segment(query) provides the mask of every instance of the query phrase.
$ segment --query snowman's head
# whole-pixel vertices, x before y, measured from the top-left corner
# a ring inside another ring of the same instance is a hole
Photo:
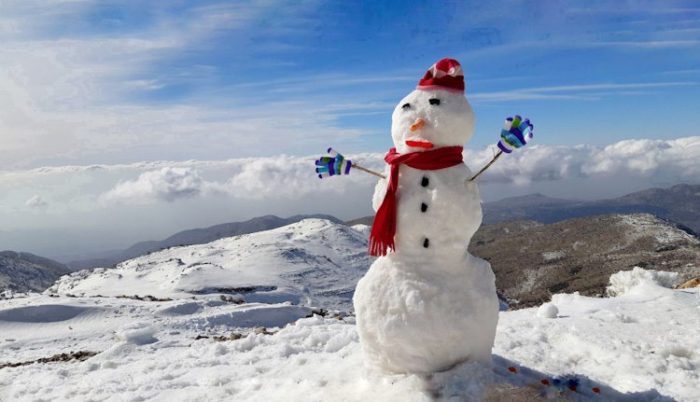
[[[392,116],[392,138],[398,153],[419,152],[450,146],[462,146],[472,137],[474,125],[474,114],[464,94],[464,85],[461,67],[456,60],[448,59],[443,59],[433,65],[419,83],[418,88],[401,100],[397,105]]]

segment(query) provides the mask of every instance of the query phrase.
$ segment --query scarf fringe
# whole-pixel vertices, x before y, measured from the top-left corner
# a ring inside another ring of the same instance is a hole
[[[389,250],[394,251],[395,249],[395,245],[393,239],[391,242],[387,243],[380,241],[373,237],[370,237],[368,251],[369,255],[374,256],[383,256],[387,255]]]

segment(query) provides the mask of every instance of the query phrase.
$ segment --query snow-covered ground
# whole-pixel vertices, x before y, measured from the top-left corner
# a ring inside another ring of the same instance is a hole
[[[634,269],[611,277],[611,298],[590,298],[572,294],[554,295],[551,307],[500,312],[492,366],[466,363],[430,376],[381,374],[364,365],[353,317],[344,314],[314,315],[318,307],[350,311],[350,299],[355,283],[370,263],[365,255],[366,227],[351,228],[321,220],[308,220],[274,230],[220,240],[206,245],[173,248],[128,261],[116,268],[77,273],[65,278],[44,294],[31,294],[0,301],[0,402],[21,401],[420,401],[443,400],[533,401],[540,400],[655,401],[700,401],[700,289],[673,290],[668,287],[675,280],[673,274]],[[49,357],[61,361],[15,365]],[[74,360],[69,352],[87,352]]]
[[[310,314],[310,309],[289,304],[233,304],[214,299],[180,300],[158,302],[123,299],[37,295],[0,302],[0,364],[32,360],[70,351],[93,351],[99,354],[85,360],[0,368],[0,398],[3,402],[51,400],[138,401],[227,401],[393,401],[478,400],[484,391],[488,400],[538,400],[538,395],[576,400],[681,401],[700,401],[700,293],[698,289],[674,290],[657,285],[651,275],[637,275],[621,296],[603,299],[563,294],[553,296],[553,304],[559,308],[556,319],[537,315],[537,308],[501,313],[494,352],[494,368],[469,363],[431,376],[383,375],[365,367],[352,318],[301,318]],[[268,327],[267,331],[251,329],[259,325]],[[578,381],[576,393],[567,388]],[[228,339],[214,339],[217,334]]]

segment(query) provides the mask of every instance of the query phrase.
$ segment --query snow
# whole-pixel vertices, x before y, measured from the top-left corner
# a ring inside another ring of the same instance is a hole
[[[641,283],[649,283],[670,288],[674,286],[679,280],[679,274],[676,272],[672,272],[651,270],[647,270],[640,267],[635,267],[631,270],[618,272],[610,276],[609,285],[606,289],[607,294],[613,296],[619,296],[627,293],[632,289],[636,288]]]
[[[371,226],[363,224],[357,224],[350,227],[353,227],[351,228],[363,234],[368,238],[371,231]]]
[[[700,336],[700,289],[671,289],[673,274],[635,269],[610,276],[612,298],[591,298],[573,294],[555,294],[549,306],[500,312],[490,363],[471,360],[442,372],[426,374],[386,374],[367,361],[355,317],[345,314],[313,315],[325,308],[343,307],[349,312],[349,293],[335,293],[327,289],[352,289],[367,263],[365,235],[350,228],[319,220],[311,220],[270,231],[226,239],[204,245],[169,249],[132,260],[116,268],[84,272],[63,278],[58,285],[43,294],[7,294],[0,302],[0,401],[81,400],[112,401],[260,401],[294,401],[325,400],[350,401],[519,400],[553,399],[623,401],[700,401]],[[460,312],[459,307],[447,307],[419,326],[432,333],[420,340],[447,345],[452,341],[443,321]],[[439,292],[450,287],[450,263],[404,274],[429,275]],[[72,352],[95,352],[82,360],[34,363],[30,362]],[[231,277],[205,269],[195,269],[205,263],[219,264]],[[438,309],[414,299],[413,308]],[[566,385],[573,380],[579,385],[574,393]],[[408,328],[410,336],[420,336],[420,329]],[[227,286],[237,287],[237,291],[217,292]],[[425,277],[413,285],[429,286]],[[8,363],[31,363],[11,368]],[[187,273],[188,281],[175,282]],[[401,329],[400,314],[394,323]],[[255,260],[262,264],[255,273]],[[479,266],[473,261],[463,266]]]
[[[222,239],[206,244],[167,249],[123,262],[114,269],[99,268],[91,271],[83,270],[61,278],[47,292],[53,294],[87,296],[150,296],[175,299],[190,298],[194,295],[226,295],[250,302],[277,303],[288,301],[295,304],[316,305],[349,311],[355,284],[370,264],[371,258],[366,255],[367,241],[365,235],[344,225],[320,219],[306,219],[299,222],[271,230]]]
[[[138,345],[143,345],[153,343],[159,341],[155,336],[156,332],[157,332],[155,328],[144,322],[140,322],[135,324],[130,324],[116,332],[117,338],[127,343]]]
[[[553,400],[644,401],[699,401],[700,336],[700,289],[673,290],[647,280],[635,283],[621,296],[610,298],[590,298],[571,293],[552,296],[559,311],[557,318],[538,317],[538,308],[501,312],[493,353],[493,367],[479,363],[464,363],[444,372],[427,375],[405,374],[387,375],[366,366],[354,320],[296,314],[300,308],[310,315],[310,308],[284,304],[217,304],[210,300],[178,300],[159,302],[107,297],[54,297],[36,294],[0,302],[0,363],[25,361],[69,351],[90,350],[100,353],[86,360],[0,368],[0,401],[69,400],[131,401],[139,400],[218,401],[303,401],[314,400],[361,401],[371,400],[392,401],[479,400],[479,395],[501,396],[502,400],[538,400],[528,396],[548,395]],[[263,331],[253,329],[255,316],[271,309],[288,318]],[[579,384],[576,393],[562,387],[542,385],[543,378],[551,382],[566,375],[575,377]],[[238,340],[217,341],[213,335],[241,334]],[[51,320],[50,310],[62,312],[61,321]],[[235,312],[248,312],[248,317],[239,322]]]
[[[509,312],[502,314],[494,352],[521,362],[535,369],[549,373],[575,372],[612,386],[622,392],[640,391],[655,388],[662,394],[681,400],[694,401],[700,399],[700,392],[697,385],[700,380],[700,355],[696,352],[700,346],[697,330],[700,326],[700,294],[697,290],[690,292],[669,289],[648,281],[637,283],[626,293],[618,297],[601,299],[584,297],[577,294],[557,294],[551,300],[559,307],[559,319],[533,319],[532,309]]]
[[[537,316],[543,318],[557,318],[558,313],[559,311],[555,304],[549,303],[544,303],[538,308],[537,312]]]

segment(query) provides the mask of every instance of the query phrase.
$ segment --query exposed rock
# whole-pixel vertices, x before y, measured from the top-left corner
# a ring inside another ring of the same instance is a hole
[[[683,280],[700,275],[700,239],[670,223],[648,214],[628,215],[606,215],[574,219],[550,224],[522,221],[485,225],[475,234],[470,247],[472,253],[490,261],[497,278],[497,287],[509,301],[512,308],[520,308],[540,304],[549,300],[551,294],[561,292],[570,293],[576,291],[589,296],[603,295],[611,274],[638,266],[656,270],[678,272]]]
[[[700,277],[696,277],[689,280],[683,283],[676,287],[678,289],[686,289],[691,288],[700,287]]]

